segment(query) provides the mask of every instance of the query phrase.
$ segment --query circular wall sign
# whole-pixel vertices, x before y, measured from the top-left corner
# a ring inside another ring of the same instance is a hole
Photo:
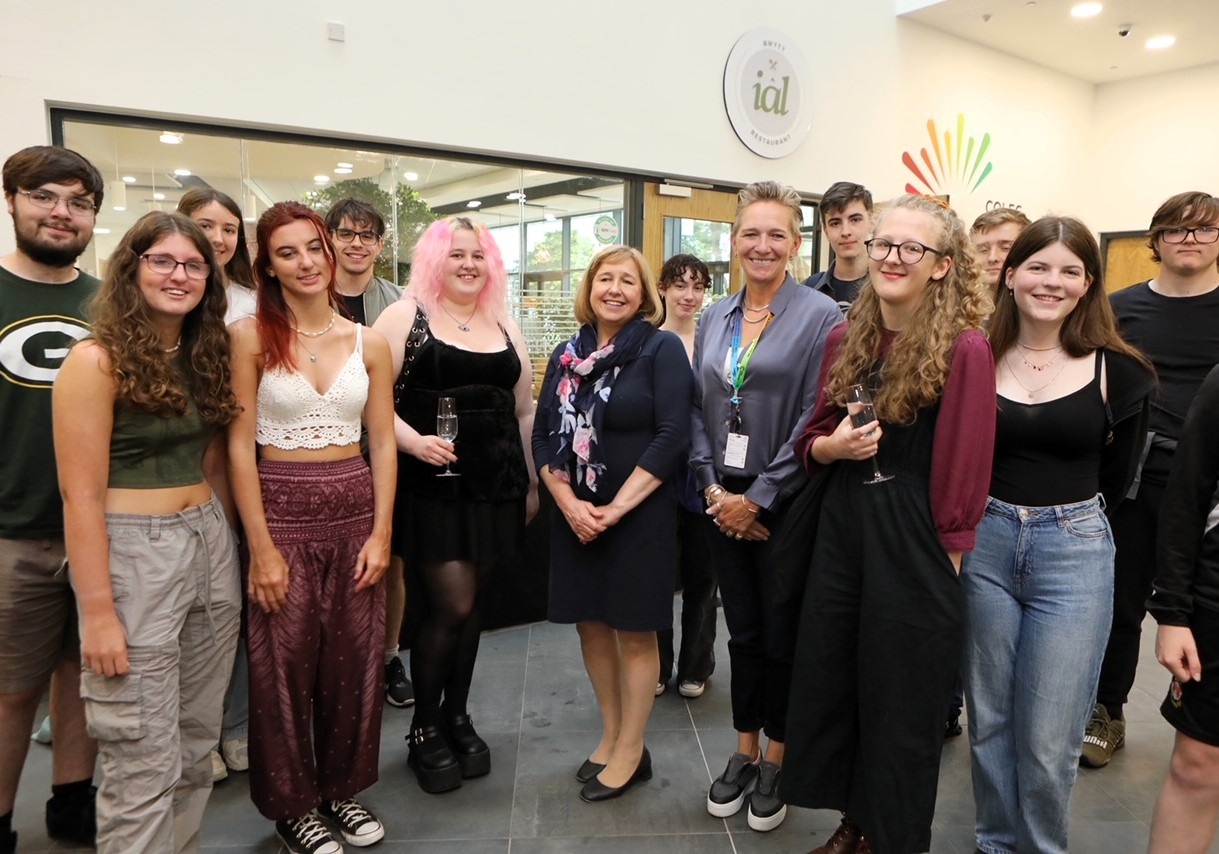
[[[737,136],[753,152],[766,158],[780,158],[792,153],[801,144],[811,128],[812,116],[808,89],[809,73],[803,55],[793,40],[780,31],[769,28],[759,28],[745,32],[732,48],[725,67],[723,89],[726,112]]]
[[[620,230],[618,222],[614,217],[607,215],[602,215],[595,220],[593,226],[594,235],[597,241],[603,244],[613,244],[618,241]]]

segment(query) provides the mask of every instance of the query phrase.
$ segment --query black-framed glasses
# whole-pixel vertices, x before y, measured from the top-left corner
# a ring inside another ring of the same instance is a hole
[[[361,243],[366,246],[371,246],[376,244],[382,236],[371,230],[357,231],[352,229],[340,228],[333,231],[336,240],[342,243],[348,244],[358,237]]]
[[[876,261],[886,261],[893,249],[897,249],[899,258],[902,263],[914,265],[921,261],[927,252],[932,252],[942,257],[944,252],[916,241],[907,241],[896,244],[882,238],[874,238],[864,242],[870,258]]]
[[[171,256],[158,254],[145,254],[140,256],[145,262],[149,269],[160,275],[172,275],[178,266],[182,266],[187,277],[196,280],[204,280],[208,278],[211,268],[207,262],[199,261],[192,261],[182,262],[175,259]]]
[[[33,190],[18,190],[17,192],[26,196],[31,204],[36,207],[47,210],[54,210],[63,201],[71,213],[81,216],[93,216],[97,211],[97,206],[91,199],[81,196],[64,197],[52,192],[42,189]]]
[[[1160,229],[1160,234],[1165,243],[1172,244],[1181,244],[1192,234],[1197,243],[1202,244],[1214,243],[1219,240],[1219,227],[1213,226],[1201,226],[1192,228],[1178,227]]]

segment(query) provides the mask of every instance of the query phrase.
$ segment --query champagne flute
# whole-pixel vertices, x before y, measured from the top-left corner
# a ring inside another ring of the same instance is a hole
[[[455,399],[451,397],[440,397],[438,401],[437,422],[437,435],[442,439],[451,443],[455,440],[458,434],[458,419],[455,406]],[[444,472],[438,473],[438,477],[453,477],[460,476],[460,473],[451,472],[449,462],[446,463]]]
[[[847,411],[853,427],[857,429],[877,420],[872,399],[866,387],[862,385],[853,385],[847,391]],[[876,454],[871,459],[874,473],[872,477],[864,481],[865,485],[880,483],[890,480],[894,477],[880,472]]]

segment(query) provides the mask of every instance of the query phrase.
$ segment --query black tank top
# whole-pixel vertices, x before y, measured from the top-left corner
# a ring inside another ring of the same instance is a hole
[[[1092,499],[1099,491],[1100,460],[1107,429],[1107,416],[1100,383],[1102,351],[1096,350],[1094,378],[1084,387],[1061,398],[1036,404],[1024,404],[999,396],[995,453],[990,495],[1000,501],[1023,506],[1053,506]]]

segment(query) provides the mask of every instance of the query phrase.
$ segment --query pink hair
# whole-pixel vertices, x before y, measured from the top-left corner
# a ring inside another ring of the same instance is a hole
[[[507,289],[507,275],[501,252],[489,230],[465,217],[458,216],[445,218],[432,223],[418,241],[413,253],[410,281],[403,293],[414,298],[429,316],[439,309],[439,302],[443,289],[443,268],[452,244],[454,232],[464,229],[474,231],[488,266],[488,276],[486,284],[478,296],[477,307],[488,311],[501,324],[508,318]]]

